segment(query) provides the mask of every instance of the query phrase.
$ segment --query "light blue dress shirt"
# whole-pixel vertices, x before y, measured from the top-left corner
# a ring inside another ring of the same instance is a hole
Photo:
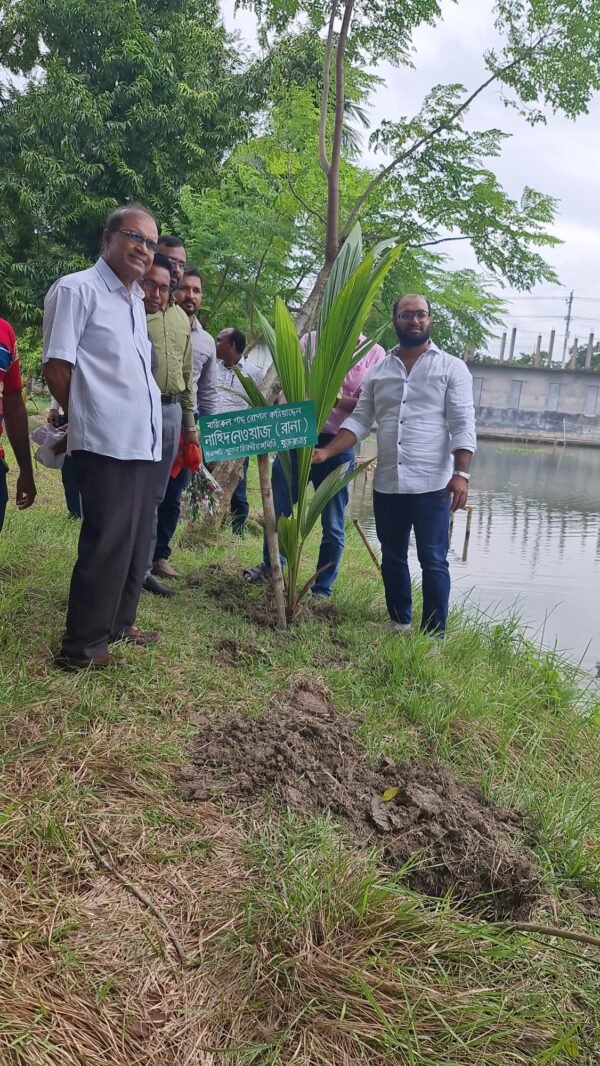
[[[43,339],[43,360],[60,359],[72,364],[69,401],[68,451],[83,450],[123,460],[160,460],[162,428],[161,397],[151,372],[151,347],[149,342],[141,286],[134,284],[130,292],[101,257],[93,267],[61,278],[48,291],[44,306]]]
[[[465,363],[430,343],[428,349],[420,355],[408,375],[402,361],[393,350],[367,374],[357,406],[351,416],[345,420],[341,428],[350,430],[360,442],[369,435],[373,426],[377,424],[377,465],[373,484],[376,491],[383,493],[422,493],[440,490],[446,486],[452,475],[454,451],[463,449],[474,453],[476,449],[475,418],[471,375]]]

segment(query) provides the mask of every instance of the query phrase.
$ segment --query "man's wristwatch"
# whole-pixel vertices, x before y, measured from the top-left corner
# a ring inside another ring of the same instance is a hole
[[[453,472],[453,476],[459,476],[463,478],[468,482],[470,479],[471,474],[466,472],[455,470]]]

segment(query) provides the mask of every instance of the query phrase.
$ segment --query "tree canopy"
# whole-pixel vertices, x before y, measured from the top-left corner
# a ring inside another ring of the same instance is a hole
[[[530,123],[545,121],[553,111],[577,118],[600,83],[600,0],[495,0],[499,44],[484,57],[489,73],[481,85],[426,85],[417,114],[394,114],[369,135],[382,164],[366,168],[359,157],[366,105],[379,80],[374,72],[382,59],[409,66],[414,31],[424,23],[442,26],[439,0],[240,0],[257,14],[259,45],[256,55],[224,30],[215,0],[0,0],[0,64],[7,73],[0,88],[0,281],[0,310],[20,325],[37,322],[44,291],[57,275],[89,264],[97,254],[102,220],[117,203],[140,198],[156,211],[164,229],[180,232],[205,278],[205,309],[210,329],[234,322],[252,333],[257,327],[256,307],[267,311],[279,294],[305,324],[323,288],[335,254],[359,217],[366,247],[390,237],[405,246],[378,299],[385,302],[402,288],[425,289],[438,307],[438,327],[451,350],[482,346],[501,309],[493,288],[504,281],[523,289],[554,276],[544,257],[553,242],[554,200],[528,187],[517,198],[507,195],[493,172],[505,135],[500,129],[474,130],[468,118],[470,105],[493,81],[501,84],[506,101]],[[479,271],[450,271],[442,253],[452,239],[470,244],[479,264]],[[390,308],[376,305],[374,319],[383,321]]]

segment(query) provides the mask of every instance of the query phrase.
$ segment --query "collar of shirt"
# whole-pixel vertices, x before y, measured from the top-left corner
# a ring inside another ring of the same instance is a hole
[[[103,257],[100,257],[96,263],[95,267],[105,283],[109,291],[113,292],[121,288],[128,299],[139,300],[143,300],[144,293],[139,283],[135,281],[129,289],[124,283],[114,272]]]

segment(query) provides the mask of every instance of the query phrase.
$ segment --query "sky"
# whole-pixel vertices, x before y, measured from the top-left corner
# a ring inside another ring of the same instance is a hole
[[[574,291],[571,343],[575,336],[584,344],[592,331],[600,341],[600,213],[598,209],[597,187],[600,170],[600,97],[593,99],[589,113],[575,122],[549,114],[547,125],[529,126],[514,110],[505,107],[497,87],[491,86],[473,105],[466,124],[479,129],[497,127],[512,135],[505,143],[500,158],[491,161],[491,167],[511,197],[518,199],[525,184],[559,200],[553,234],[564,242],[544,255],[559,277],[560,285],[539,285],[528,295],[507,288],[500,292],[508,306],[503,328],[517,327],[516,351],[532,352],[539,332],[545,350],[551,328],[556,328],[555,359],[561,355],[565,329],[566,301],[570,291]],[[373,129],[385,118],[393,119],[396,114],[408,115],[417,111],[425,94],[434,84],[460,82],[471,92],[486,78],[482,55],[496,41],[490,5],[481,0],[442,0],[443,21],[435,27],[423,27],[414,34],[414,70],[380,64],[376,73],[384,79],[371,105],[370,116]],[[231,0],[225,0],[223,11],[228,28],[237,30],[249,45],[255,44],[253,16],[246,11],[234,15]],[[471,251],[462,244],[447,246],[448,268],[478,267]],[[381,166],[383,156],[371,156],[365,144],[364,163]],[[490,343],[489,354],[496,355],[500,346],[498,338]]]

